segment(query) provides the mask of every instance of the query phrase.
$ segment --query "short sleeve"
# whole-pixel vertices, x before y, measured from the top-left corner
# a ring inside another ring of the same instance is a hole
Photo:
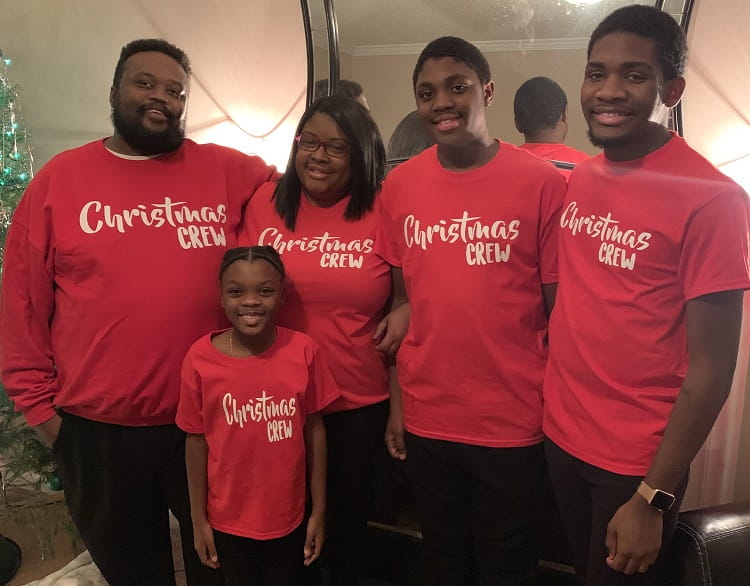
[[[392,184],[386,179],[380,194],[377,199],[376,211],[377,213],[377,223],[374,252],[385,261],[392,266],[401,267],[400,249],[395,236],[396,232],[394,224],[394,220],[388,208],[388,201],[391,197],[393,189]]]
[[[691,299],[704,295],[717,292],[750,288],[750,250],[749,239],[750,211],[747,194],[738,187],[737,189],[721,194],[699,209],[692,217],[685,232],[679,265],[679,278],[685,299]]]
[[[305,410],[306,414],[315,413],[321,411],[330,404],[341,396],[341,392],[334,378],[317,345],[313,345],[310,349],[308,362],[309,370],[309,378],[305,396]]]
[[[558,282],[558,247],[560,227],[560,218],[561,210],[567,189],[567,183],[561,174],[557,174],[544,183],[540,199],[539,222],[539,240],[538,244],[539,256],[539,269],[540,279],[543,284],[549,284]]]
[[[179,428],[188,433],[199,434],[204,434],[205,430],[203,418],[203,403],[202,386],[200,376],[194,365],[192,347],[183,361],[181,372],[181,381],[179,401],[177,410],[176,423]]]

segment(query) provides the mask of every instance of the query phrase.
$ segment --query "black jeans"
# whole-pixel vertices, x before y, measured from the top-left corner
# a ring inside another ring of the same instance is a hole
[[[174,425],[135,427],[105,424],[63,413],[60,434],[52,449],[62,482],[69,511],[85,545],[110,586],[170,586],[175,584],[168,514],[170,508],[179,522],[187,582],[190,586],[223,585],[222,573],[201,565],[194,548],[185,465],[185,434]]]
[[[605,543],[607,525],[619,507],[631,498],[643,477],[619,475],[591,465],[574,457],[549,440],[544,443],[553,488],[573,552],[577,576],[580,582],[592,586],[656,586],[664,583],[662,572],[666,555],[677,525],[678,513],[687,484],[687,477],[682,480],[675,492],[676,501],[670,511],[663,515],[662,547],[655,565],[645,574],[626,575],[608,568],[605,561],[608,554]]]
[[[294,586],[298,584],[297,577],[303,565],[303,551],[306,533],[306,522],[303,522],[298,528],[288,535],[279,538],[267,540],[258,540],[232,535],[214,530],[214,538],[218,556],[224,576],[226,586]]]
[[[431,586],[461,586],[473,584],[488,586],[536,584],[538,565],[534,524],[544,472],[543,444],[516,448],[494,448],[430,439],[406,433],[407,452],[406,469],[415,495],[423,537],[423,562],[424,584]]]

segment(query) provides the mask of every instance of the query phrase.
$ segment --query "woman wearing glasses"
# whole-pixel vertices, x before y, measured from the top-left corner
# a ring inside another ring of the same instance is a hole
[[[373,253],[377,216],[373,207],[384,175],[385,151],[379,132],[368,112],[350,98],[332,96],[317,99],[302,116],[285,175],[277,182],[260,187],[248,205],[240,244],[273,246],[283,257],[288,277],[285,301],[276,321],[281,325],[308,333],[320,345],[343,395],[323,412],[328,438],[328,534],[326,548],[332,585],[355,585],[366,553],[367,490],[377,449],[382,450],[388,407],[389,372],[384,355],[395,352],[406,329],[409,307],[403,306],[385,317],[392,298],[397,307],[399,295],[394,296],[389,266]]]

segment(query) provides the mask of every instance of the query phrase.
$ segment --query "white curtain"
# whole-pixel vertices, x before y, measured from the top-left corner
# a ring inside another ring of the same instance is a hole
[[[306,52],[300,0],[197,0],[125,1],[79,0],[18,2],[2,0],[3,33],[0,46],[13,63],[8,75],[23,87],[19,103],[31,137],[37,163],[42,165],[55,153],[110,134],[108,93],[120,48],[132,39],[160,36],[186,50],[194,71],[188,103],[187,134],[199,142],[216,142],[258,154],[283,168],[292,144],[294,128],[304,109],[306,86]]]
[[[292,143],[295,127],[304,109],[307,67],[304,31],[299,0],[183,0],[177,3],[140,0],[136,3],[160,35],[187,49],[193,66],[193,85],[200,87],[218,111],[216,117],[190,126],[190,136],[199,141],[227,143],[247,152],[256,152],[280,166],[284,167]],[[175,18],[176,7],[181,17]]]
[[[686,95],[683,100],[683,116],[685,135],[689,143],[728,175],[742,184],[746,191],[750,191],[750,39],[750,3],[745,0],[696,0],[689,29],[689,52]],[[712,432],[691,467],[691,480],[683,508],[687,510],[704,506],[750,499],[750,468],[746,465],[750,456],[750,402],[746,402],[750,353],[750,296],[745,296],[745,315],[736,371],[731,394]]]

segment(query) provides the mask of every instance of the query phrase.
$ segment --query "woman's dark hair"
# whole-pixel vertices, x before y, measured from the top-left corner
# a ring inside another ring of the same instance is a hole
[[[610,14],[596,27],[591,36],[586,55],[590,57],[594,44],[606,35],[619,32],[632,33],[651,40],[656,44],[657,56],[662,68],[662,73],[667,81],[683,75],[687,54],[686,36],[683,30],[673,17],[653,6],[639,5],[630,5],[616,10]]]
[[[351,98],[339,96],[326,96],[314,101],[303,115],[297,127],[296,134],[300,133],[312,116],[318,113],[326,114],[333,119],[349,143],[349,157],[351,172],[350,198],[343,217],[348,220],[358,220],[371,210],[385,173],[385,150],[379,130],[367,110]],[[289,230],[294,230],[301,198],[302,185],[296,170],[295,160],[299,148],[296,140],[293,145],[286,171],[277,184],[273,197],[275,208]]]
[[[283,281],[285,277],[285,268],[278,252],[271,246],[266,245],[264,246],[236,247],[227,250],[222,259],[219,272],[219,281],[230,265],[237,261],[242,260],[252,263],[258,260],[264,260],[270,264],[278,271]]]

